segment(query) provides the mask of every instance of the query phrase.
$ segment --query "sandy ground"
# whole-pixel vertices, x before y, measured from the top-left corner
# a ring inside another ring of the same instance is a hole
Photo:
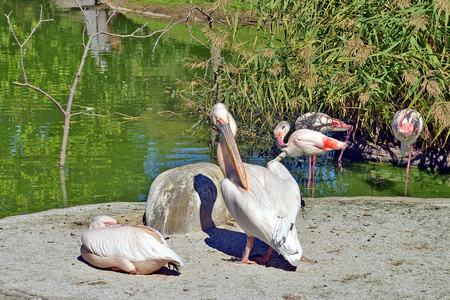
[[[295,270],[276,252],[267,265],[244,265],[226,261],[232,256],[240,256],[245,244],[245,235],[232,223],[227,228],[218,228],[205,232],[166,236],[168,245],[183,258],[185,264],[180,273],[164,268],[154,275],[133,275],[94,268],[85,263],[80,256],[80,236],[86,230],[92,216],[106,214],[116,217],[120,223],[141,224],[145,203],[113,203],[81,206],[63,209],[56,209],[34,214],[9,217],[0,220],[0,299],[142,299],[146,298],[187,299],[310,299],[327,298],[366,299],[370,298],[391,299],[407,298],[420,299],[442,299],[450,296],[449,276],[450,272],[449,231],[450,199],[380,198],[359,197],[355,198],[330,198],[306,199],[307,206],[298,216],[298,230],[304,253],[300,266]],[[264,255],[267,246],[257,241],[251,256]]]

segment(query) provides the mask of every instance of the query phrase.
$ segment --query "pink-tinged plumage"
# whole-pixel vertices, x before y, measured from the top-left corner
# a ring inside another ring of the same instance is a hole
[[[401,142],[401,150],[402,156],[409,156],[411,146],[416,140],[422,131],[423,129],[423,120],[420,114],[416,110],[412,109],[404,109],[397,112],[394,116],[392,127],[393,133],[395,137]]]
[[[326,114],[317,112],[311,112],[303,115],[298,118],[295,123],[295,130],[304,129],[308,129],[320,132],[324,134],[331,132],[347,131],[347,135],[345,141],[346,144],[353,129],[353,126],[347,124],[340,120],[332,118]],[[338,165],[342,173],[342,165],[341,161],[344,150],[342,150],[340,155],[338,159]]]
[[[295,130],[304,129],[308,129],[321,132],[321,133],[325,134],[329,132],[336,131],[352,131],[352,126],[345,123],[337,119],[332,118],[326,114],[317,112],[310,112],[298,117],[295,123]]]
[[[412,148],[412,145],[416,140],[422,131],[423,129],[423,119],[420,114],[420,113],[413,109],[404,109],[397,112],[394,116],[392,127],[393,133],[396,139],[400,140],[401,144],[401,152],[402,156],[408,156],[408,160],[406,173],[405,190],[405,198],[407,193],[407,187]]]
[[[283,145],[281,151],[287,155],[291,157],[298,157],[304,155],[309,156],[318,155],[322,155],[329,151],[334,150],[338,150],[346,148],[346,143],[337,140],[327,136],[319,132],[307,129],[301,129],[295,131],[290,137],[288,141],[283,148]]]
[[[244,263],[264,263],[269,260],[273,249],[282,255],[292,265],[298,265],[302,254],[302,249],[297,236],[297,230],[295,225],[297,215],[300,209],[301,197],[299,188],[297,183],[288,170],[278,161],[270,161],[266,167],[243,163],[239,154],[234,138],[237,131],[237,126],[234,119],[223,104],[219,103],[213,106],[211,113],[212,122],[220,129],[222,134],[217,151],[218,163],[226,178],[222,182],[221,189],[224,201],[230,213],[247,235],[247,243],[243,254],[239,262]],[[254,236],[270,246],[263,258],[249,260],[249,254],[253,244]]]
[[[317,131],[305,129],[296,130],[289,138],[288,142],[285,144],[283,140],[285,136],[289,131],[289,125],[286,121],[282,121],[277,126],[274,131],[277,143],[277,145],[282,152],[276,159],[278,161],[287,156],[294,157],[298,157],[304,155],[310,156],[317,155],[322,155],[329,151],[343,149],[346,147],[346,143],[337,140],[327,136]]]
[[[287,156],[294,157],[299,157],[303,155],[313,157],[313,166],[312,177],[311,174],[311,160],[309,165],[308,184],[307,188],[309,194],[309,190],[311,179],[311,177],[314,178],[314,173],[315,159],[316,155],[322,155],[329,151],[345,149],[347,143],[336,140],[317,131],[305,129],[296,130],[289,138],[288,143],[284,143],[284,137],[288,134],[290,127],[289,123],[285,121],[281,121],[275,128],[274,133],[278,148],[282,151],[275,160],[279,161]],[[313,191],[313,197],[314,195],[314,189]]]
[[[180,257],[174,252],[169,247],[160,233],[154,229],[146,226],[119,225],[116,220],[108,216],[103,215],[94,217],[87,231],[83,233],[81,240],[83,245],[81,247],[81,254],[84,259],[92,265],[101,268],[109,268],[113,270],[127,272],[131,274],[149,274],[155,272],[167,264],[178,271],[183,264]]]

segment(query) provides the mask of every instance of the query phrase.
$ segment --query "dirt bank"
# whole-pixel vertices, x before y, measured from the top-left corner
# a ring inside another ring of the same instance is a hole
[[[191,18],[196,21],[207,21],[206,13],[212,18],[219,20],[225,20],[225,19],[222,9],[212,11],[211,8],[214,4],[214,2],[205,2],[200,5],[186,4],[182,5],[172,6],[153,4],[139,5],[135,4],[131,5],[124,5],[129,1],[125,1],[118,7],[118,11],[126,13],[136,13],[151,16],[151,17],[172,18],[176,21],[186,18],[189,10],[194,7],[199,8],[192,11]],[[244,24],[257,22],[253,11],[239,12],[239,22]],[[98,2],[112,9],[116,7],[117,2],[108,0],[99,0]]]
[[[63,209],[56,209],[34,214],[9,217],[0,220],[0,297],[7,299],[142,299],[146,298],[187,299],[304,299],[333,298],[359,299],[364,298],[399,299],[403,298],[432,299],[446,298],[450,293],[448,278],[450,263],[448,258],[450,221],[450,199],[379,198],[360,197],[356,198],[334,198],[306,199],[308,205],[298,216],[298,231],[304,254],[300,266],[295,270],[280,256],[275,254],[267,265],[242,265],[225,261],[232,256],[240,256],[245,244],[245,235],[235,226],[184,235],[166,235],[168,245],[181,256],[185,264],[180,274],[164,269],[154,275],[133,275],[97,269],[86,264],[80,257],[80,236],[86,230],[91,218],[96,215],[107,214],[117,218],[120,223],[141,224],[145,203],[114,203],[82,206]],[[267,247],[263,243],[257,241],[251,255],[263,255]]]

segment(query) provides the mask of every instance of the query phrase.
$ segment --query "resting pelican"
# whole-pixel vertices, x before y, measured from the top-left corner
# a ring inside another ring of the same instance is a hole
[[[115,219],[105,215],[101,215],[93,218],[91,223],[87,231],[83,233],[81,240],[83,244],[81,247],[81,254],[84,259],[92,265],[101,268],[109,268],[113,270],[127,272],[131,274],[149,274],[158,270],[166,264],[178,271],[183,264],[179,256],[169,248],[162,235],[154,229],[144,226],[119,225]]]
[[[230,213],[247,235],[247,243],[243,254],[239,262],[244,263],[266,263],[270,258],[273,249],[284,256],[287,261],[293,265],[298,265],[302,254],[302,249],[297,236],[297,230],[295,224],[297,215],[300,209],[301,197],[298,185],[287,169],[280,163],[276,161],[269,162],[266,167],[249,164],[243,164],[234,139],[237,131],[237,126],[234,119],[221,102],[213,106],[211,113],[212,120],[222,133],[217,150],[218,163],[226,178],[222,181],[221,189],[224,201]],[[254,236],[270,246],[263,258],[253,261],[249,260],[249,254],[252,247]]]
[[[401,141],[401,153],[404,157],[408,156],[408,160],[406,173],[405,192],[405,198],[407,193],[407,187],[411,155],[413,144],[421,133],[423,129],[423,120],[419,112],[413,109],[404,109],[399,111],[395,114],[393,119],[392,128],[395,138]]]
[[[347,124],[340,120],[332,118],[326,114],[318,112],[310,112],[303,115],[296,119],[295,126],[295,130],[304,129],[308,129],[321,132],[323,134],[330,132],[347,131],[345,143],[347,143],[349,137],[353,129],[353,126]],[[342,173],[342,165],[341,161],[344,150],[343,148],[338,159],[338,165]],[[314,174],[314,169],[316,157],[313,155],[313,172]],[[310,166],[311,164],[311,156],[310,158]]]
[[[282,121],[275,127],[274,134],[276,138],[277,145],[282,151],[275,160],[279,161],[287,156],[294,157],[298,157],[304,155],[312,157],[315,165],[315,155],[322,155],[329,151],[343,149],[346,147],[346,143],[337,140],[327,136],[317,131],[305,129],[296,130],[290,137],[286,145],[284,142],[284,138],[289,131],[290,127],[289,123],[285,121]],[[311,179],[311,162],[309,166],[308,185],[307,183],[308,195]],[[314,181],[314,169],[313,167],[312,177]],[[313,197],[314,195],[314,188],[313,190]]]

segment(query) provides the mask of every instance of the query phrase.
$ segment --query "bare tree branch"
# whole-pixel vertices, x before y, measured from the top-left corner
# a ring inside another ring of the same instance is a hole
[[[195,40],[204,46],[209,48],[192,34],[189,20],[193,11],[196,10],[207,16],[210,26],[212,26],[213,18],[212,20],[211,15],[196,7],[189,9],[186,19],[174,22],[171,21],[164,29],[151,32],[150,34],[140,34],[147,25],[147,23],[139,27],[130,34],[116,34],[107,31],[108,25],[116,14],[121,0],[118,0],[113,11],[106,21],[103,27],[100,31],[96,32],[93,27],[93,23],[96,19],[90,20],[86,13],[86,9],[82,7],[79,0],[74,0],[84,17],[87,23],[83,30],[82,39],[82,45],[84,49],[77,72],[73,81],[72,85],[69,89],[70,93],[66,104],[62,105],[48,93],[44,91],[39,87],[29,83],[25,69],[24,60],[24,47],[31,38],[41,23],[54,20],[52,19],[43,19],[43,8],[41,5],[40,19],[23,43],[20,42],[16,33],[11,23],[10,16],[12,12],[6,15],[9,26],[20,49],[21,61],[21,66],[23,74],[24,83],[14,82],[14,84],[21,86],[26,86],[42,94],[53,102],[65,116],[64,123],[64,127],[59,166],[62,168],[65,166],[66,154],[69,135],[71,117],[77,115],[84,115],[89,116],[104,117],[103,115],[88,113],[82,111],[71,113],[76,91],[89,51],[93,48],[92,43],[95,38],[103,34],[109,36],[121,38],[147,38],[159,34],[153,48],[153,53],[162,37],[166,34],[170,37],[169,32],[176,25],[184,22],[187,25],[191,39]],[[169,111],[165,111],[162,113],[174,113]],[[125,116],[127,116],[118,112],[116,113]],[[88,30],[88,37],[85,35]]]
[[[20,48],[21,65],[23,76],[25,83],[13,82],[15,84],[21,86],[25,86],[29,87],[42,94],[51,100],[61,111],[61,112],[66,113],[60,103],[56,100],[49,94],[38,87],[31,85],[28,81],[24,64],[24,47],[30,39],[37,29],[40,24],[44,22],[53,21],[53,19],[42,19],[43,8],[41,4],[40,18],[39,22],[35,25],[29,35],[23,43],[20,42],[11,23],[10,16],[12,11],[7,15],[5,14],[11,31],[16,41]]]
[[[119,4],[121,1],[122,0],[118,0],[116,3],[116,4],[114,8],[113,12],[105,23],[105,24],[102,30],[101,31],[101,32],[105,32],[105,30],[107,26],[112,19],[116,14],[117,10],[119,6]]]
[[[42,5],[40,5],[41,10],[40,13],[40,18],[39,22],[35,25],[31,32],[25,41],[21,44],[16,35],[9,18],[12,12],[12,11],[7,15],[5,14],[6,17],[8,21],[8,23],[15,38],[20,47],[23,47],[28,41],[34,33],[38,27],[42,22],[55,21],[52,19],[42,19],[42,15],[43,9]]]
[[[118,112],[115,112],[111,114],[117,114],[130,119],[139,119],[142,117],[135,117],[128,115]]]
[[[32,85],[27,82],[27,83],[12,82],[15,84],[21,86],[26,86],[31,88],[40,93],[44,95],[52,101],[61,111],[64,115],[65,111],[64,109],[61,105],[61,104],[50,95],[49,94],[38,87]]]
[[[152,53],[154,53],[157,45],[162,36],[167,33],[177,24],[185,22],[188,28],[191,38],[195,40],[204,46],[209,49],[211,47],[209,47],[199,40],[192,34],[191,29],[189,24],[189,20],[191,17],[192,11],[197,10],[205,14],[204,12],[197,7],[193,7],[188,10],[188,13],[185,19],[183,20],[178,21],[169,26],[171,24],[169,23],[164,30],[160,30],[159,32],[162,32],[160,36],[158,38],[154,45]]]
[[[78,112],[70,114],[70,116],[79,115],[95,116],[100,117],[106,117],[103,115],[95,114],[91,114],[83,112]]]
[[[211,48],[209,47],[205,44],[199,40],[192,34],[190,25],[187,21],[186,23],[192,40],[193,39],[195,40],[204,46],[205,47],[209,49]]]

